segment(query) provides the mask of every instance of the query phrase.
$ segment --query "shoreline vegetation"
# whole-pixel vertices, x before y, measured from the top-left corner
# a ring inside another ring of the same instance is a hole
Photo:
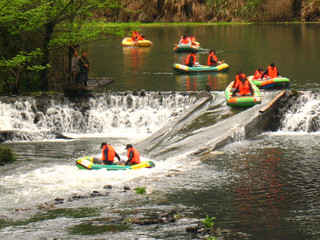
[[[139,22],[143,23],[160,22],[240,22],[244,21],[249,22],[284,22],[299,21],[303,22],[316,21],[320,21],[320,1],[318,0],[230,0],[154,0],[150,1],[132,0],[122,0],[122,8],[95,12],[96,16],[100,18],[104,18],[112,22]]]
[[[102,1],[98,0],[76,1],[65,1],[13,0],[0,2],[0,55],[0,92],[7,94],[17,94],[34,91],[47,92],[51,90],[60,91],[65,87],[62,83],[71,83],[71,60],[75,49],[79,52],[86,49],[88,43],[97,39],[102,35],[106,37],[119,36],[128,36],[132,30],[137,30],[141,27],[192,25],[239,24],[295,23],[320,22],[320,0],[186,0],[124,0]]]

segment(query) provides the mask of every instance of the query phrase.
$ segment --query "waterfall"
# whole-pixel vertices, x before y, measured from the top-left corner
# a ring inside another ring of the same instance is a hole
[[[101,94],[93,97],[70,100],[64,97],[52,97],[46,98],[26,97],[6,99],[0,99],[0,131],[9,131],[16,132],[12,140],[33,140],[50,139],[55,138],[55,133],[59,133],[67,135],[95,135],[99,134],[111,136],[125,136],[128,134],[149,134],[158,130],[194,102],[195,97],[179,94],[172,94],[148,93],[144,96],[134,96],[131,94],[124,95],[116,94]]]
[[[288,132],[316,132],[320,130],[320,124],[319,120],[320,110],[320,98],[319,93],[313,92],[305,92],[299,96],[292,106],[287,110],[281,122],[281,131]]]

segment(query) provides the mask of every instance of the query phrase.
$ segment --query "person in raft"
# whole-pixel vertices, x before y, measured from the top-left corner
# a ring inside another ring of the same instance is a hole
[[[183,35],[179,42],[179,45],[191,45],[191,42],[189,38],[185,35]]]
[[[138,41],[144,41],[145,39],[143,34],[139,34],[137,40]]]
[[[264,79],[263,78],[266,74],[268,78],[272,78],[281,77],[281,76],[277,68],[274,63],[271,63],[270,66],[268,66],[264,73],[262,75],[260,79]]]
[[[231,91],[234,92],[234,91],[238,86],[242,78],[246,78],[246,75],[244,74],[243,73],[241,70],[238,70],[233,84],[232,89]]]
[[[137,31],[132,31],[132,34],[131,39],[134,43],[136,41],[139,35],[139,32]]]
[[[131,144],[127,144],[125,149],[127,150],[127,155],[128,159],[125,163],[125,165],[129,165],[129,166],[137,164],[141,163],[140,162],[140,156],[138,151],[134,148],[133,147]]]
[[[187,56],[186,65],[190,67],[196,66],[196,56],[194,52],[193,52]]]
[[[261,79],[262,75],[264,72],[264,70],[260,68],[256,70],[254,74],[253,79]]]
[[[92,162],[105,165],[112,165],[114,161],[115,157],[117,158],[120,163],[121,159],[120,156],[116,153],[114,149],[111,145],[106,143],[107,142],[102,142],[100,147],[102,150],[102,157],[101,159],[94,157]]]
[[[188,37],[191,42],[192,45],[196,45],[197,43],[196,42],[196,38],[192,35],[194,34],[189,34],[189,37]]]
[[[254,94],[253,89],[250,82],[248,81],[247,77],[243,74],[241,70],[237,71],[242,73],[241,74],[237,74],[238,79],[239,77],[239,81],[237,85],[237,86],[233,92],[232,97],[237,96],[249,96]]]
[[[221,64],[220,60],[219,62],[217,56],[215,55],[216,51],[214,50],[210,50],[209,53],[207,61],[207,65],[213,67],[211,66],[216,66]]]

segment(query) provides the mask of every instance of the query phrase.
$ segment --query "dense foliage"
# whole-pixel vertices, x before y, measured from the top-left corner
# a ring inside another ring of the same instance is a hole
[[[39,87],[43,91],[49,90],[50,84],[53,84],[55,80],[68,77],[69,63],[74,49],[80,46],[84,47],[87,42],[95,38],[101,33],[105,33],[113,35],[123,35],[124,28],[120,27],[104,27],[103,22],[95,17],[95,11],[102,9],[112,12],[121,7],[119,0],[2,0],[0,4],[0,52],[1,56],[0,61],[0,77],[3,81],[5,90],[17,93],[21,87],[35,88]]]
[[[124,8],[120,10],[118,20],[126,22],[130,21],[151,22],[204,22],[249,21],[265,22],[266,21],[272,22],[302,20],[303,21],[320,21],[320,0],[122,0]]]

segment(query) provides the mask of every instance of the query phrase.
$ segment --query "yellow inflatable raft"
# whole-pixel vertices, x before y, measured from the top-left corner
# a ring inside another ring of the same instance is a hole
[[[135,47],[150,47],[152,44],[153,43],[149,40],[144,40],[132,41],[132,39],[130,38],[124,38],[122,42],[122,46]]]

